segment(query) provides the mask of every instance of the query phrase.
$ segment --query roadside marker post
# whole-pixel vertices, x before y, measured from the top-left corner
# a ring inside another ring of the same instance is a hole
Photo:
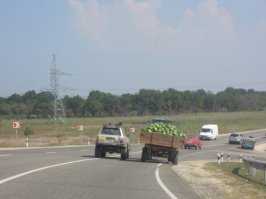
[[[18,130],[20,127],[20,122],[16,121],[14,121],[13,124],[13,129],[16,129],[16,145],[18,148]]]
[[[240,154],[239,158],[239,162],[242,162],[242,154]]]
[[[224,162],[223,153],[222,151],[221,156],[221,162],[223,163]]]
[[[26,147],[30,146],[29,145],[29,139],[28,138],[24,139],[26,140]]]
[[[218,151],[217,156],[218,164],[222,163],[221,162],[221,156],[219,152]]]
[[[130,133],[135,133],[135,128],[131,128],[129,129]]]
[[[77,125],[77,131],[81,132],[80,133],[80,137],[81,135],[80,139],[80,143],[82,146],[83,142],[83,129],[84,129],[82,125]]]

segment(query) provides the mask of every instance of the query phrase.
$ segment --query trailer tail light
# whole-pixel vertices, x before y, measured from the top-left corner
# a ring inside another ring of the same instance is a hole
[[[96,142],[100,141],[99,140],[99,134],[96,138]]]

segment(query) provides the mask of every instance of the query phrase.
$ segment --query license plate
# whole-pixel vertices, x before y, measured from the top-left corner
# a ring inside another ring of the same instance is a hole
[[[106,142],[110,144],[114,144],[115,143],[115,139],[111,137],[107,137],[106,140]]]

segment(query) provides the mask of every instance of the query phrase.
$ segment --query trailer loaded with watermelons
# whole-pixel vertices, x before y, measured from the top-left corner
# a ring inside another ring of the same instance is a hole
[[[163,121],[158,121],[150,123],[147,127],[141,130],[140,135],[140,142],[144,144],[142,151],[141,161],[144,162],[147,160],[151,160],[153,156],[158,157],[163,157],[167,158],[169,162],[172,162],[175,166],[178,162],[178,155],[179,151],[178,150],[179,148],[183,148],[185,135],[178,130],[175,125],[169,122],[165,122],[162,120]]]

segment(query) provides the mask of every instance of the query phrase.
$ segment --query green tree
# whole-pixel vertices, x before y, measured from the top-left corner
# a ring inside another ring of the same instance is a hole
[[[75,96],[71,98],[72,97],[66,96],[65,96],[63,100],[65,107],[66,110],[65,110],[68,116],[68,117],[77,116],[82,116],[82,107],[84,106],[85,102],[85,101],[82,97],[78,96]]]

